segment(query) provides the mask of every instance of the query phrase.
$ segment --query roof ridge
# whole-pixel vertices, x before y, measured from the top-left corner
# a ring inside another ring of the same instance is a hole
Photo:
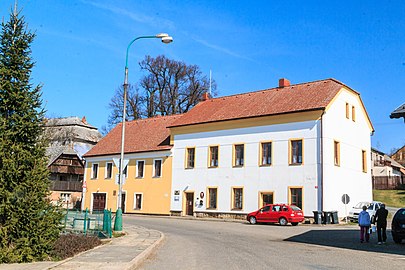
[[[330,80],[349,88],[357,93],[358,92],[354,90],[349,87],[343,83],[333,78],[326,78],[328,79],[314,80],[316,81],[305,82],[294,84],[289,85],[291,86],[281,87],[283,88],[277,87],[269,88],[242,93],[219,97],[211,98],[205,101],[207,101],[220,99],[227,98],[231,98],[237,96],[242,96],[257,93],[267,91],[282,90],[280,89],[290,88],[296,86],[298,86],[308,84],[312,84]]]
[[[145,122],[158,119],[165,119],[173,117],[179,117],[183,115],[184,114],[173,114],[171,115],[167,115],[163,116],[157,115],[152,117],[136,119],[129,121],[125,122],[128,123],[132,123]],[[117,124],[122,124],[122,122],[121,122]]]

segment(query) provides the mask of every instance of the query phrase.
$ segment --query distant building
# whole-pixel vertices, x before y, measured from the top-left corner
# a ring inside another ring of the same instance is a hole
[[[404,183],[405,167],[400,164],[390,157],[384,153],[373,148],[371,150],[372,169],[371,170],[373,182],[373,189],[395,189],[400,185]]]
[[[391,155],[391,158],[398,162],[399,163],[403,166],[405,166],[405,144],[402,148],[398,149],[395,153]]]
[[[48,168],[50,171],[51,189],[51,200],[54,202],[61,201],[64,207],[80,207],[82,189],[85,164],[82,156],[88,151],[100,140],[102,136],[96,128],[88,124],[85,117],[81,119],[77,117],[67,117],[65,118],[58,118],[48,119],[45,125],[45,136],[49,141],[49,145],[46,150],[46,154],[48,158]]]

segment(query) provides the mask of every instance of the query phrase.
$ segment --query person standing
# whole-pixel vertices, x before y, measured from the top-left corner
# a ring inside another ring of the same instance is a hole
[[[373,223],[373,224],[377,223],[377,227],[378,245],[380,245],[386,242],[387,237],[386,233],[387,221],[388,211],[389,210],[385,209],[385,204],[381,204],[381,208],[380,208],[376,211],[375,216]]]
[[[360,228],[360,242],[363,243],[364,241],[369,242],[369,237],[370,237],[369,233],[369,229],[371,224],[370,216],[368,212],[365,210],[367,210],[367,206],[364,205],[363,207],[363,211],[360,212],[358,217],[358,221]]]

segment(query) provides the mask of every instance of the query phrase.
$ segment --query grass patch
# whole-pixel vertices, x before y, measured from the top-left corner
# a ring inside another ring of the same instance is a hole
[[[380,201],[386,204],[387,206],[400,208],[405,206],[405,190],[373,190],[373,200],[378,201]]]

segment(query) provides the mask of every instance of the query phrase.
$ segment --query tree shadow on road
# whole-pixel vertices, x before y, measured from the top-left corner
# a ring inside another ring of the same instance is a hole
[[[404,241],[400,244],[395,244],[392,239],[391,232],[387,231],[387,243],[381,245],[377,245],[377,234],[373,233],[370,237],[370,243],[360,243],[360,234],[359,230],[351,229],[341,229],[337,230],[329,229],[323,230],[312,230],[299,235],[294,236],[286,239],[284,241],[303,243],[310,244],[348,249],[359,250],[371,252],[385,253],[392,254],[405,255],[405,245]]]

